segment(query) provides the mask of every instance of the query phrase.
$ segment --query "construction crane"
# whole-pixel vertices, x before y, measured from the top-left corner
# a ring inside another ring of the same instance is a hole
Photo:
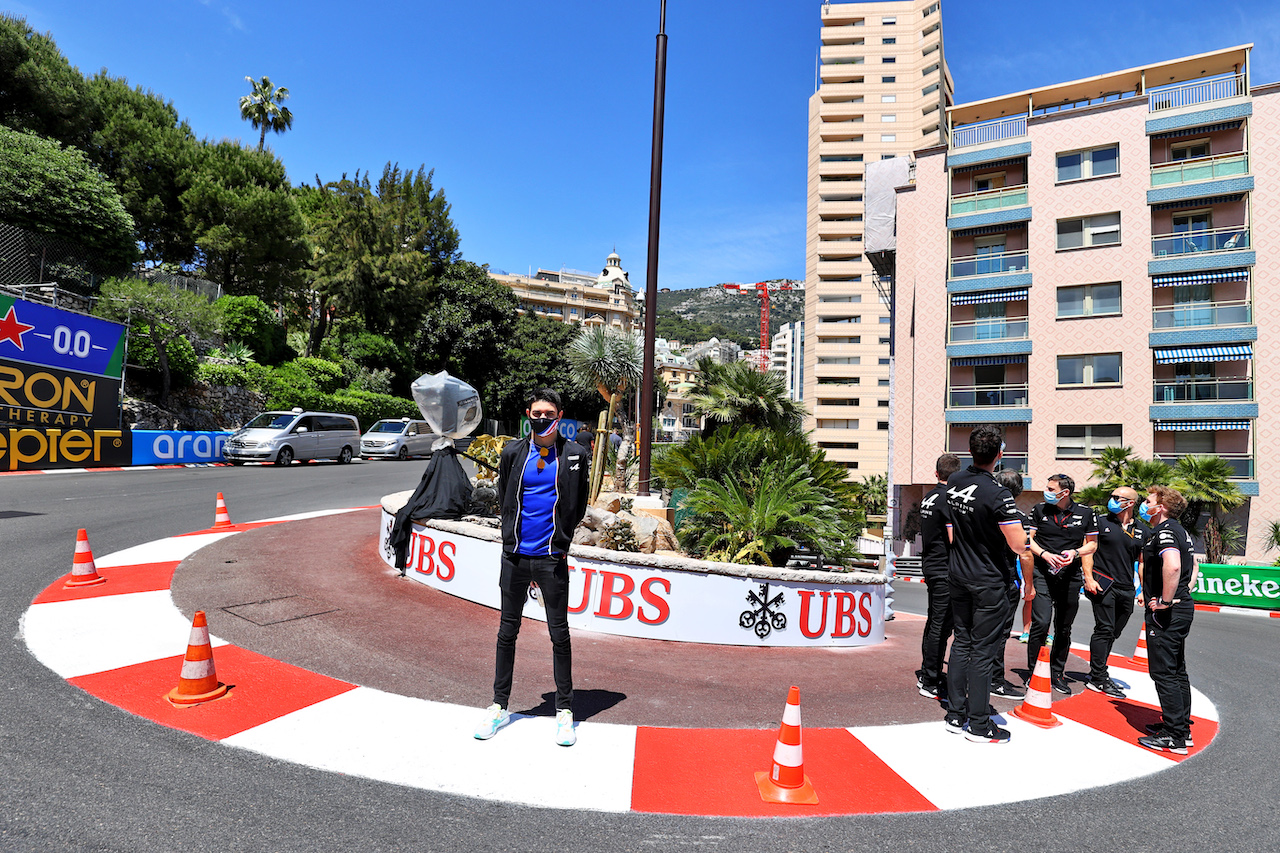
[[[727,283],[720,285],[727,291],[732,291],[742,295],[750,295],[753,291],[760,301],[760,347],[756,360],[757,367],[763,374],[769,370],[771,344],[770,327],[770,292],[797,290],[796,282],[789,280],[773,282],[758,282],[753,284]]]

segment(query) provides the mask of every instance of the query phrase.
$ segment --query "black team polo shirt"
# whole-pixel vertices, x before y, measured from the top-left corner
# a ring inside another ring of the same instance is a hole
[[[1007,553],[1010,549],[1001,530],[1002,525],[1015,524],[1021,528],[1022,522],[1011,492],[996,481],[991,473],[972,465],[950,476],[947,486],[947,504],[954,536],[949,551],[950,576],[971,586],[1005,588],[1013,581]]]

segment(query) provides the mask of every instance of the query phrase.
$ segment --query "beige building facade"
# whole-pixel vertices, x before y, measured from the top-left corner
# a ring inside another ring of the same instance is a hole
[[[567,323],[580,323],[585,326],[603,325],[629,332],[639,328],[640,313],[627,271],[622,270],[620,257],[612,252],[606,259],[604,267],[599,275],[567,269],[556,271],[541,269],[531,276],[491,272],[490,278],[510,288],[519,300],[521,314],[529,311]]]
[[[852,479],[888,471],[890,310],[876,286],[874,271],[864,255],[864,172],[866,163],[909,155],[917,149],[944,143],[954,87],[944,58],[941,3],[936,0],[888,0],[884,2],[824,3],[820,9],[821,42],[818,87],[809,102],[804,397],[810,414],[805,424],[829,458],[847,468]]]

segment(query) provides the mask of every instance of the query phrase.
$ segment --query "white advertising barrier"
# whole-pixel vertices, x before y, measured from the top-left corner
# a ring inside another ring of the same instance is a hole
[[[733,566],[636,554],[636,564],[599,558],[620,553],[575,546],[570,551],[569,623],[571,628],[641,638],[740,646],[849,647],[877,644],[884,641],[884,585],[881,577],[864,573],[784,572],[798,579],[780,580],[781,570],[750,566]],[[405,576],[448,594],[495,609],[500,608],[499,573],[501,549],[498,530],[458,522],[414,522]],[[384,506],[380,526],[379,552],[388,565],[395,565],[388,542],[395,515]],[[523,615],[545,621],[545,612],[532,593]],[[638,565],[640,561],[665,565]]]

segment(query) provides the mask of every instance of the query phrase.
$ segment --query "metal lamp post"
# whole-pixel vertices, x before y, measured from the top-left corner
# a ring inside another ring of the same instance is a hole
[[[665,87],[667,40],[665,29],[666,0],[660,0],[660,30],[657,34],[651,168],[648,245],[644,328],[644,360],[642,377],[639,434],[639,479],[637,492],[639,496],[649,496],[652,434],[658,267]]]

